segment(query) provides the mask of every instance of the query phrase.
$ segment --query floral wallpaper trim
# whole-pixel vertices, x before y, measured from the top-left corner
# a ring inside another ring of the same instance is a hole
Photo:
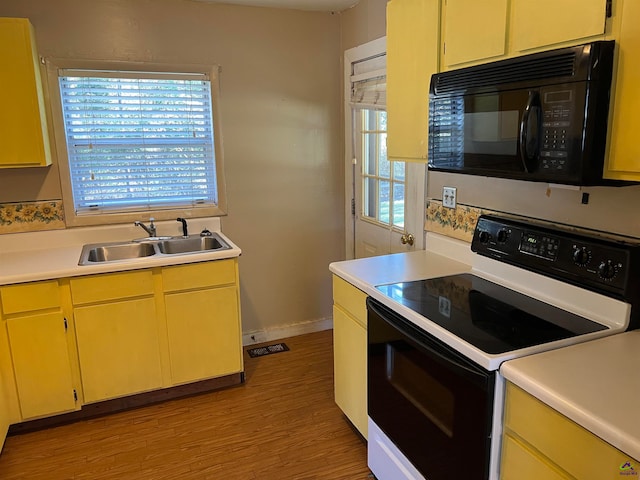
[[[50,201],[26,202],[0,204],[0,234],[9,233],[27,232],[58,229],[65,229],[63,205],[61,200],[52,200]]]
[[[427,204],[425,225],[424,230],[439,233],[468,242],[471,242],[476,224],[479,216],[484,213],[492,213],[489,211],[474,207],[458,204],[455,209],[446,208],[442,206],[442,202],[437,200],[429,200]]]

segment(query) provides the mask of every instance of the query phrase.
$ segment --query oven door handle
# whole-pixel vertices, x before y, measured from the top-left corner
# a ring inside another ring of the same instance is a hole
[[[450,370],[455,371],[461,376],[470,379],[480,385],[486,385],[489,377],[490,373],[481,367],[474,364],[469,360],[467,362],[463,356],[454,349],[432,335],[423,331],[406,319],[382,304],[376,303],[375,304],[370,297],[367,300],[367,306],[372,312],[391,326],[416,343],[425,351],[425,353],[436,359]]]
[[[526,173],[530,173],[536,170],[540,152],[541,117],[542,111],[542,106],[540,98],[540,93],[532,89],[529,94],[520,125],[520,132],[519,136],[520,148],[520,154],[523,166]]]

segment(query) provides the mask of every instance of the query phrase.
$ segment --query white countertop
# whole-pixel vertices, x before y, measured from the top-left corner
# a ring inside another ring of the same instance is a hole
[[[500,370],[504,377],[564,415],[636,460],[640,462],[640,330],[635,330],[580,344],[509,361],[503,364]]]
[[[78,265],[82,249],[85,244],[120,241],[127,242],[144,236],[144,230],[132,225],[119,225],[99,227],[89,227],[64,230],[0,235],[0,285],[5,285],[18,283],[138,269],[239,257],[241,250],[220,231],[220,221],[216,218],[188,220],[191,233],[199,233],[204,227],[217,234],[232,247],[226,250],[201,252],[178,255],[159,255],[122,261],[98,263],[90,265]],[[158,235],[181,236],[181,227],[175,222],[156,222]]]

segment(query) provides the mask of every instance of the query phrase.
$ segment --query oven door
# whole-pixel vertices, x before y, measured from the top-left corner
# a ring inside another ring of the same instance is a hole
[[[489,474],[490,448],[495,372],[486,371],[374,299],[368,297],[368,413],[370,418],[426,479],[437,480],[460,478],[487,479]],[[396,480],[382,478],[374,471],[380,480]]]

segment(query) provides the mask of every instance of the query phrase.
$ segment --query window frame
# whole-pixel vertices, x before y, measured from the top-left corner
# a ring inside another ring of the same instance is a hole
[[[157,220],[165,220],[174,219],[178,216],[188,218],[227,215],[226,184],[224,174],[224,160],[222,135],[221,131],[219,65],[181,64],[161,64],[134,62],[101,61],[50,58],[46,60],[47,76],[47,87],[49,92],[52,115],[52,125],[55,142],[55,150],[60,177],[63,203],[66,207],[65,212],[65,222],[67,226],[83,226],[133,222],[150,216]],[[155,210],[143,207],[139,210],[114,212],[103,211],[92,213],[77,214],[73,195],[60,90],[58,84],[59,71],[66,69],[105,70],[132,72],[152,72],[156,73],[169,72],[208,74],[211,87],[211,109],[213,121],[215,165],[217,189],[217,204],[165,207]]]

